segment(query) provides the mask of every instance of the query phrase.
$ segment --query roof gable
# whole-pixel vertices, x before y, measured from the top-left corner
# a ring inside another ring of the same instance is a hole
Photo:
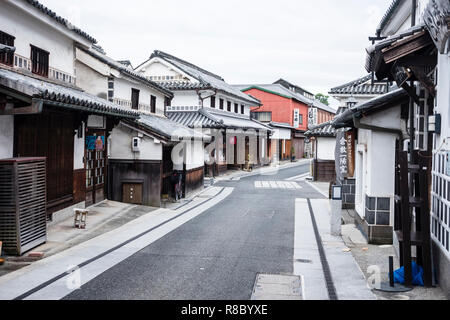
[[[156,50],[151,56],[149,60],[137,68],[139,68],[146,63],[151,60],[155,58],[159,58],[177,68],[189,76],[197,80],[201,84],[205,87],[209,87],[230,95],[234,97],[244,101],[250,104],[260,104],[260,101],[242,92],[231,85],[225,82],[225,80],[219,76],[190,63],[161,51]]]
[[[387,85],[384,83],[377,83],[371,84],[372,77],[370,74],[339,86],[330,89],[329,94],[334,95],[374,95],[383,94],[388,91]]]
[[[41,12],[42,13],[48,16],[61,25],[73,32],[86,39],[90,42],[96,44],[97,40],[84,31],[73,25],[66,19],[58,15],[47,7],[42,4],[38,1],[34,0],[21,0],[19,1],[27,3],[30,5]]]

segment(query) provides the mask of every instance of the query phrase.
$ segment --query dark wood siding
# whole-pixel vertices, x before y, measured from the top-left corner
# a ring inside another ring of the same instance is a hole
[[[123,201],[123,184],[142,184],[142,204],[148,206],[161,207],[161,184],[162,166],[161,161],[116,160],[110,160],[108,166],[108,199],[115,201]]]
[[[188,195],[193,192],[202,188],[203,188],[204,184],[204,167],[200,167],[200,168],[193,169],[186,172],[185,177],[185,195]]]
[[[73,163],[74,141],[74,121],[73,117],[70,113],[54,112],[46,112],[42,114],[30,116],[15,116],[14,157],[47,157],[47,202],[49,209],[49,213],[69,202],[72,203],[73,197]]]

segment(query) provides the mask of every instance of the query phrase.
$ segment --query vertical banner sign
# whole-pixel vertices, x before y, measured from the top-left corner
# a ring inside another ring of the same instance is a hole
[[[313,126],[318,124],[317,121],[317,108],[309,108],[308,115],[308,125],[313,125]]]
[[[353,131],[346,131],[347,151],[348,173],[347,177],[354,177],[355,167],[355,132]]]
[[[336,167],[336,176],[338,181],[343,181],[346,176],[347,176],[348,172],[348,168],[347,147],[347,142],[345,133],[343,129],[337,130],[336,143],[335,157]]]
[[[299,109],[295,109],[294,112],[294,127],[297,128],[299,127],[300,123],[300,111]]]

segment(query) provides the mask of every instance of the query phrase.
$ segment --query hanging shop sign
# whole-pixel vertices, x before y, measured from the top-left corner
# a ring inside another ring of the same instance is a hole
[[[353,131],[347,131],[346,134],[346,138],[347,158],[348,165],[347,170],[347,178],[354,177],[355,167],[355,151],[354,153],[355,147],[355,132]]]
[[[431,37],[440,53],[444,55],[447,42],[450,36],[450,0],[430,0],[430,1],[424,12],[424,21],[426,25]]]

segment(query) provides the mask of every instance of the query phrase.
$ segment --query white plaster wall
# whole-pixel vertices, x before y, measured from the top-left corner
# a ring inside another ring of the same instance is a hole
[[[115,78],[114,85],[114,98],[117,98],[127,100],[131,102],[132,88],[140,90],[139,99],[139,103],[145,104],[150,106],[151,96],[152,95],[156,97],[156,113],[162,115],[164,114],[164,103],[165,99],[164,95],[152,89],[144,84],[129,78]]]
[[[197,168],[204,166],[204,162],[205,160],[204,155],[203,142],[201,141],[192,141],[187,143],[186,144],[186,169],[189,170]]]
[[[291,138],[292,131],[289,129],[279,128],[275,128],[277,129],[273,129],[274,131],[273,135],[271,137],[272,140],[278,139],[279,140],[290,140]]]
[[[368,163],[367,174],[367,192],[369,196],[376,197],[394,197],[395,157],[395,147],[396,135],[382,132],[371,131],[369,141],[367,148]]]
[[[199,106],[199,98],[196,92],[191,90],[192,91],[174,91],[174,97],[171,104],[173,106]],[[207,103],[207,101],[204,102]]]
[[[151,64],[137,70],[144,71],[145,69],[145,72],[140,72],[145,76],[172,76],[176,76],[180,74],[174,70],[167,67],[163,64],[159,62],[155,62]]]
[[[365,199],[366,189],[367,185],[365,184],[367,172],[367,160],[366,145],[359,142],[364,142],[358,140],[356,145],[355,160],[355,178],[356,182],[355,185],[356,189],[355,200],[355,210],[360,217],[364,219],[365,213],[364,209],[365,207]],[[360,133],[363,130],[359,130]]]
[[[398,107],[393,107],[371,115],[361,119],[361,123],[386,128],[396,129],[401,130],[401,106],[396,106]]]
[[[85,152],[85,125],[83,121],[81,131],[82,129],[82,138],[78,138],[78,131],[74,136],[74,170],[81,169],[85,168],[84,167],[84,162],[83,160]]]
[[[81,88],[87,92],[91,94],[102,98],[107,100],[108,86],[108,80],[107,76],[105,76],[97,72],[93,69],[78,61],[77,60],[75,64],[77,72],[77,85]]]
[[[317,137],[317,158],[320,160],[334,160],[335,158],[336,138],[332,137]]]
[[[125,160],[162,160],[162,143],[156,143],[152,137],[144,136],[141,140],[141,152],[136,153],[132,151],[132,137],[138,137],[138,132],[135,131],[121,125],[117,125],[111,132],[109,156],[110,159]]]
[[[14,157],[13,156],[14,131],[14,116],[6,116],[0,116],[0,159],[5,159]]]
[[[442,146],[444,150],[450,150],[450,144],[448,140],[450,139],[450,71],[450,53],[445,54],[439,54],[438,59],[438,78],[436,105],[435,112],[441,115],[441,134],[436,136],[436,149],[438,149]],[[446,145],[442,145],[445,141]]]
[[[74,40],[49,25],[33,17],[26,12],[19,9],[6,1],[0,1],[0,30],[9,34],[15,37],[15,41],[16,53],[29,59],[31,55],[31,51],[30,44],[40,48],[49,52],[49,66],[70,74],[74,74]]]

